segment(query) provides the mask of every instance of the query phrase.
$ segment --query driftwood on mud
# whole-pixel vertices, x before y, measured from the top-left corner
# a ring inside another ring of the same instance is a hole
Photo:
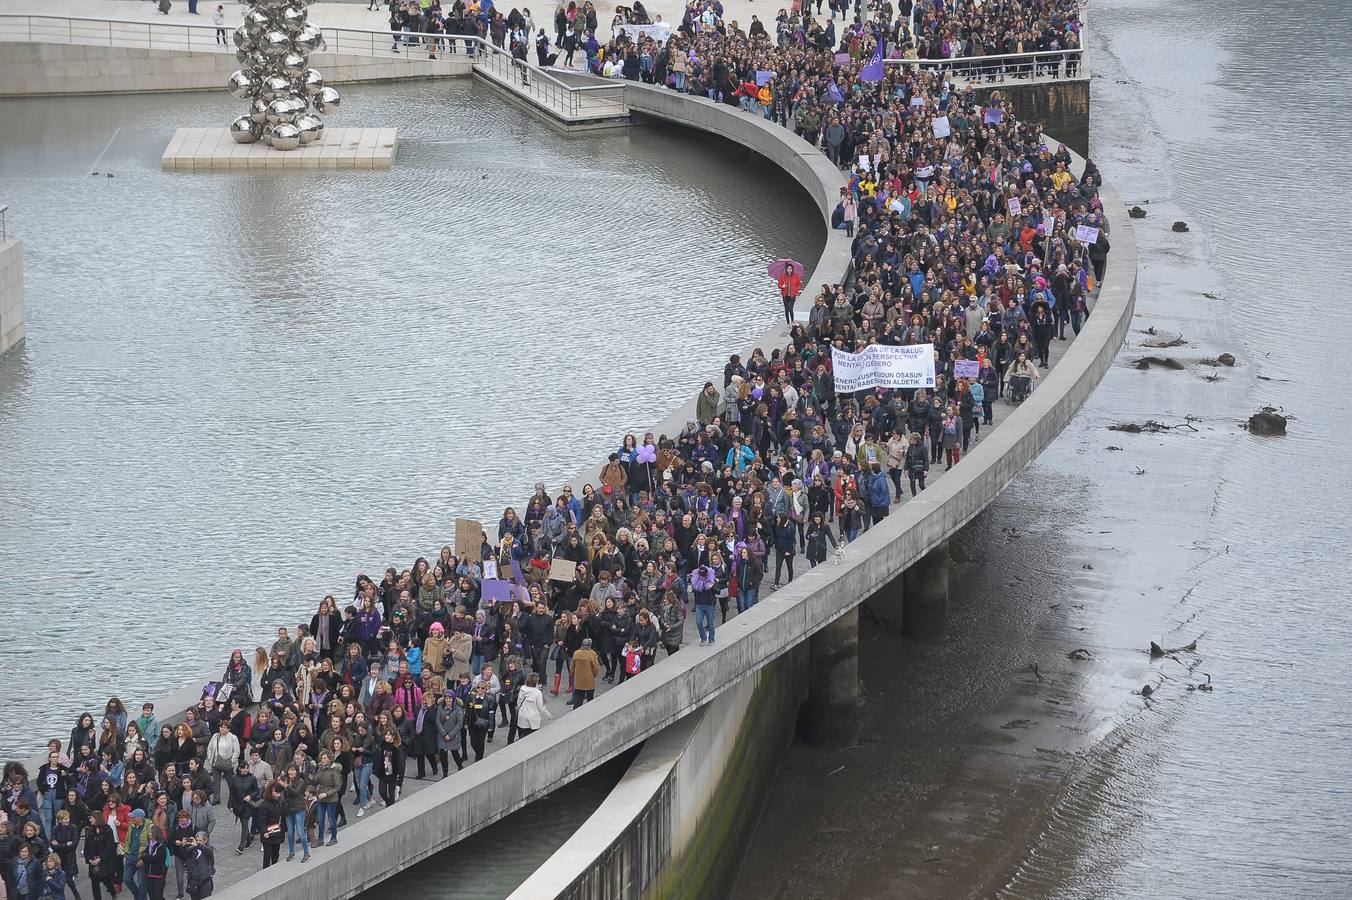
[[[1157,433],[1176,430],[1187,429],[1197,433],[1198,429],[1191,423],[1201,420],[1191,415],[1187,415],[1183,422],[1171,425],[1153,420],[1150,420],[1143,424],[1131,423],[1119,423],[1108,426],[1108,430],[1137,434],[1144,433]]]

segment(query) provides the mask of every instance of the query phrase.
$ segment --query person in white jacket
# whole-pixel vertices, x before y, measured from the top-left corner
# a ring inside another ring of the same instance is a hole
[[[544,718],[552,718],[552,714],[547,707],[543,692],[539,686],[539,676],[535,673],[530,673],[520,691],[517,702],[518,720],[518,735],[523,737],[540,728]]]
[[[218,733],[208,741],[206,752],[206,766],[212,782],[212,805],[220,804],[220,782],[222,775],[228,776],[232,773],[241,757],[241,749],[238,738],[230,729],[229,719],[222,719]]]

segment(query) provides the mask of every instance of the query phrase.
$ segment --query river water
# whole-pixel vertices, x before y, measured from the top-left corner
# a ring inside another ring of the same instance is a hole
[[[1333,318],[1346,270],[1339,220],[1352,201],[1352,102],[1336,73],[1352,55],[1352,6],[1331,0],[1240,5],[1217,1],[1105,0],[1093,6],[1093,157],[1125,200],[1149,211],[1135,223],[1141,257],[1137,316],[1120,359],[1079,416],[987,512],[954,540],[951,641],[934,648],[903,641],[864,616],[860,669],[868,695],[859,747],[839,751],[791,748],[734,892],[737,897],[1346,897],[1352,895],[1352,794],[1347,783],[1352,723],[1352,613],[1344,599],[1352,477],[1343,461],[1352,423],[1339,397],[1345,337]],[[1263,404],[1295,415],[1285,438],[1252,437],[1238,425]],[[1136,371],[1129,362],[1147,353],[1175,356],[1185,371]],[[1185,424],[1192,426],[1138,435],[1106,430],[1114,422]],[[1142,349],[1151,328],[1187,343],[1167,350]],[[1152,639],[1173,650],[1197,640],[1197,649],[1153,661],[1146,651]],[[1239,358],[1234,370],[1199,363],[1228,350]]]
[[[520,504],[540,479],[553,488],[677,406],[779,314],[764,264],[779,255],[814,260],[821,247],[821,215],[785,175],[729,144],[676,129],[652,126],[566,138],[465,80],[348,87],[339,125],[398,125],[398,163],[388,173],[162,174],[157,161],[175,126],[227,123],[240,105],[222,93],[0,101],[0,197],[10,205],[9,232],[25,240],[28,322],[27,349],[0,362],[0,572],[4,573],[0,666],[0,756],[27,755],[115,693],[131,706],[218,672],[232,647],[269,642],[275,626],[307,620],[326,591],[345,598],[357,571],[409,564],[450,540],[456,515],[496,520],[507,503]]]

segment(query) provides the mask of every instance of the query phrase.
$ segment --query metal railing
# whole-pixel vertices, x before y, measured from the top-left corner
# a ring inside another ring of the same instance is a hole
[[[971,85],[1017,81],[1023,83],[1089,79],[1088,53],[1082,48],[1068,50],[1040,51],[1026,53],[938,59],[891,59],[884,61],[889,65],[916,66],[926,70],[944,71],[956,81],[961,81]]]
[[[321,52],[371,57],[415,63],[430,59],[434,51],[439,61],[467,54],[472,65],[496,82],[566,120],[623,116],[627,113],[623,84],[570,86],[542,69],[514,57],[507,51],[477,36],[327,27],[319,27],[326,42]],[[214,26],[189,23],[0,13],[0,42],[56,43],[176,51],[234,53],[233,28],[227,27],[223,45]]]
[[[6,219],[6,215],[8,208],[7,204],[0,204],[0,243],[7,241]]]

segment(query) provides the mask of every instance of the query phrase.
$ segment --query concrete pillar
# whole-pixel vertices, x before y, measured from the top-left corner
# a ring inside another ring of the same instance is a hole
[[[810,675],[806,721],[808,741],[819,746],[848,746],[857,742],[859,722],[858,715],[859,696],[858,651],[858,610],[857,606],[812,636],[809,641]]]
[[[0,355],[18,347],[24,342],[26,330],[25,320],[22,242],[17,240],[0,241]]]
[[[906,570],[903,575],[903,608],[902,633],[906,637],[925,642],[940,642],[946,638],[948,622],[948,592],[949,570],[951,564],[948,541],[944,541]]]

